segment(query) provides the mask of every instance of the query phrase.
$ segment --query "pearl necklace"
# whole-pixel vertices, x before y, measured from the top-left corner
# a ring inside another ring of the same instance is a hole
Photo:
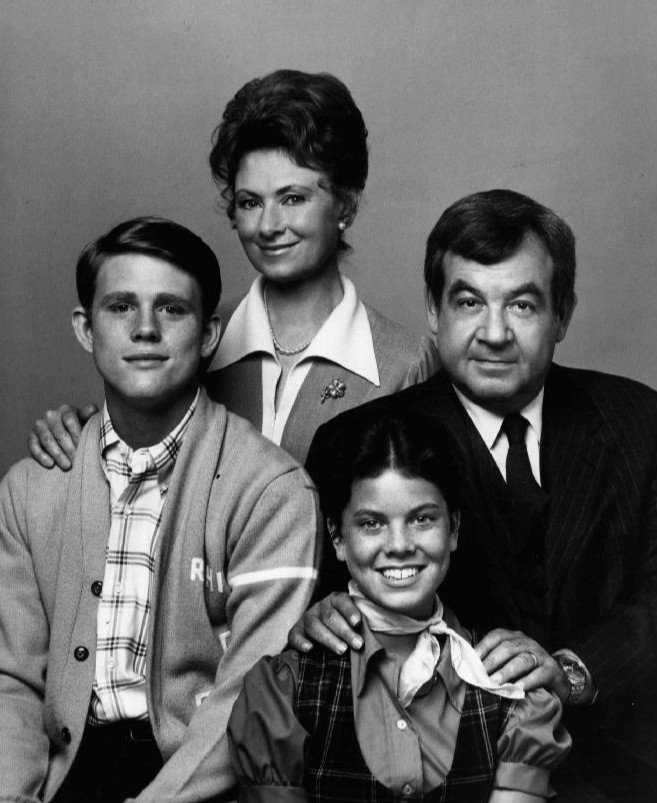
[[[303,345],[294,349],[286,349],[281,345],[275,336],[271,321],[267,300],[267,286],[265,285],[263,292],[263,299],[270,333],[276,352],[284,356],[294,356],[304,351],[308,348],[314,337],[314,335]]]

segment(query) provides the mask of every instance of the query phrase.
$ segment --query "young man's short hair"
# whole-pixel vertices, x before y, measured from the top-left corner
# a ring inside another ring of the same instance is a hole
[[[192,276],[200,286],[203,317],[206,321],[214,311],[219,301],[221,293],[221,283],[219,263],[211,248],[199,237],[184,226],[163,218],[151,216],[134,218],[119,224],[102,236],[87,245],[79,257],[76,269],[76,283],[80,304],[88,311],[92,306],[98,272],[106,260],[112,256],[135,253],[154,257],[167,262]]]

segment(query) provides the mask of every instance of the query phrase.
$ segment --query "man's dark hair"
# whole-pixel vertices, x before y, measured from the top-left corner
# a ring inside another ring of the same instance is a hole
[[[78,260],[76,270],[76,283],[80,304],[87,310],[91,309],[95,291],[98,272],[106,260],[113,256],[125,254],[142,254],[163,260],[192,276],[200,285],[203,317],[206,321],[218,305],[221,292],[221,283],[219,263],[212,249],[199,237],[184,226],[163,218],[155,217],[139,217],[121,223],[85,247]]]
[[[412,413],[392,414],[383,412],[365,415],[352,415],[343,426],[334,426],[334,434],[323,454],[324,466],[318,481],[321,504],[325,516],[339,523],[351,496],[352,486],[356,480],[377,477],[390,468],[412,478],[418,477],[435,485],[441,492],[452,515],[459,510],[459,485],[449,445],[443,430],[433,421]]]
[[[341,190],[363,190],[368,172],[367,130],[363,118],[348,89],[338,78],[326,73],[311,74],[286,68],[252,80],[243,86],[226,106],[221,122],[214,132],[210,163],[213,176],[222,188],[222,194],[227,203],[228,216],[232,219],[234,214],[234,183],[241,159],[250,152],[265,149],[281,149],[297,164],[325,173],[330,181],[332,191],[339,195]]]
[[[448,252],[487,265],[496,264],[513,256],[529,234],[533,234],[543,245],[553,261],[552,296],[553,308],[560,319],[567,320],[575,302],[574,288],[576,264],[574,234],[566,222],[550,209],[522,194],[507,189],[495,189],[469,195],[456,202],[443,213],[428,237],[426,248],[424,268],[425,285],[439,310],[444,286],[443,257]]]

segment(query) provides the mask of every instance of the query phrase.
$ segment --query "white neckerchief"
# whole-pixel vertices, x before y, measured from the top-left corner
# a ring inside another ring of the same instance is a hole
[[[443,618],[443,605],[436,595],[433,614],[428,620],[422,621],[385,609],[363,596],[353,579],[348,586],[349,593],[373,632],[380,632],[395,635],[419,633],[418,639],[412,652],[402,665],[398,686],[398,696],[402,706],[408,706],[419,689],[432,678],[440,655],[440,647],[437,636],[446,634],[450,641],[450,658],[454,671],[465,682],[499,696],[512,699],[523,699],[526,693],[515,683],[498,684],[491,681],[480,658],[469,642],[446,624]]]

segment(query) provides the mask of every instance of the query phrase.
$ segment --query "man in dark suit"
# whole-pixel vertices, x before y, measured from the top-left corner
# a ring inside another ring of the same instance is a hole
[[[566,704],[566,723],[575,737],[573,755],[558,786],[565,801],[654,800],[657,783],[656,735],[649,696],[657,671],[657,393],[637,382],[605,374],[559,367],[551,362],[555,346],[565,336],[575,304],[575,241],[569,226],[554,213],[527,197],[503,189],[469,195],[446,210],[428,237],[425,270],[430,323],[444,369],[426,382],[347,413],[320,428],[311,448],[308,466],[321,488],[323,458],[346,415],[369,417],[376,411],[413,410],[439,421],[450,435],[464,490],[459,545],[442,595],[465,624],[490,633],[477,645],[488,669],[502,681],[518,678],[527,690],[543,684],[552,688]],[[358,616],[346,596],[333,594],[305,615],[305,634],[338,647],[338,636],[354,645],[359,639],[345,624]],[[341,588],[340,569],[327,558],[323,587]],[[294,646],[309,648],[301,626],[290,635]]]

